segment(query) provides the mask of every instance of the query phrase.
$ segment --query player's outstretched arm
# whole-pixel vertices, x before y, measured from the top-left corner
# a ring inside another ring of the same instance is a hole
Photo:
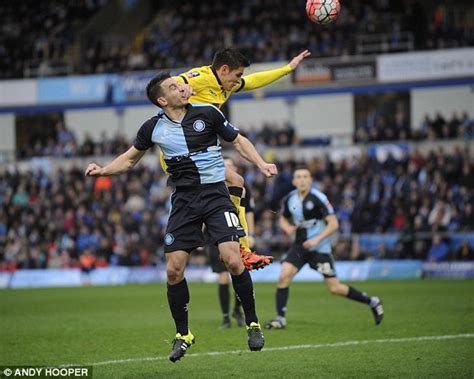
[[[243,87],[237,87],[239,91],[248,91],[266,86],[278,80],[291,72],[300,64],[302,60],[311,55],[311,53],[307,50],[305,50],[299,54],[292,59],[288,64],[280,68],[272,70],[264,71],[259,72],[247,75],[242,78],[243,82]]]
[[[259,168],[262,173],[268,177],[272,177],[278,173],[276,165],[267,163],[263,159],[257,151],[252,143],[245,137],[239,134],[233,142],[233,144],[237,151],[247,160],[255,164]]]
[[[115,158],[112,162],[103,167],[95,163],[90,163],[87,168],[85,172],[85,176],[91,176],[95,177],[117,175],[127,171],[136,165],[137,162],[142,158],[146,151],[137,150],[133,145],[124,153]]]
[[[311,54],[312,53],[308,51],[310,50],[305,50],[299,54],[292,59],[289,63],[289,67],[290,66],[292,70],[295,70],[297,66],[301,63],[302,60],[310,56]]]

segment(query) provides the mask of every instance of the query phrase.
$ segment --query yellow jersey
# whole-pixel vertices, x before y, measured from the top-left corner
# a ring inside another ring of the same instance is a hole
[[[220,109],[232,93],[248,91],[263,87],[277,80],[290,73],[292,69],[289,64],[282,67],[271,70],[258,72],[243,76],[239,84],[235,85],[230,91],[225,90],[222,86],[215,70],[210,66],[205,66],[193,68],[186,72],[174,77],[178,82],[191,85],[196,95],[191,96],[189,100],[192,103],[199,103],[212,104]],[[165,173],[167,173],[167,168],[162,154],[160,151],[160,163]]]
[[[243,92],[263,87],[273,82],[290,73],[292,70],[289,64],[277,69],[259,72],[243,76],[239,84],[235,85],[229,92],[223,88],[215,70],[210,66],[205,66],[197,68],[193,68],[184,73],[173,78],[182,83],[191,85],[196,94],[188,100],[192,103],[203,103],[212,104],[219,108],[227,101],[231,94],[242,91]]]

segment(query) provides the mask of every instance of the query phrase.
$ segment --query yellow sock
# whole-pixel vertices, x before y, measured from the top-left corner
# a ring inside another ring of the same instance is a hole
[[[238,215],[240,223],[246,234],[245,236],[240,238],[240,243],[245,249],[250,250],[250,247],[248,237],[248,227],[245,215],[246,213],[245,208],[241,206],[242,192],[242,188],[236,187],[229,187],[230,197],[233,203],[236,207],[238,211]]]

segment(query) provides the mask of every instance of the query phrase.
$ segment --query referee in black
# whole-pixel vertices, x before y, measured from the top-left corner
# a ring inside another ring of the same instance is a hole
[[[171,209],[164,241],[167,267],[168,299],[170,310],[176,325],[176,335],[169,358],[173,362],[182,358],[195,339],[188,327],[188,314],[189,292],[184,272],[191,250],[204,245],[202,225],[205,224],[212,242],[218,245],[220,256],[231,276],[234,289],[241,301],[244,312],[250,350],[257,351],[264,347],[264,339],[256,313],[252,279],[240,259],[239,238],[244,232],[239,223],[236,209],[230,199],[228,190],[225,184],[225,169],[219,138],[232,143],[239,153],[246,159],[258,166],[262,173],[269,177],[277,174],[276,166],[265,162],[250,141],[241,135],[215,106],[206,104],[189,104],[183,85],[179,83],[167,73],[160,73],[149,82],[146,89],[148,99],[163,110],[145,122],[138,131],[134,144],[125,152],[103,167],[93,163],[89,164],[85,172],[86,176],[105,176],[123,173],[135,166],[149,148],[156,144],[162,150],[169,174],[168,185],[175,187],[171,199]]]

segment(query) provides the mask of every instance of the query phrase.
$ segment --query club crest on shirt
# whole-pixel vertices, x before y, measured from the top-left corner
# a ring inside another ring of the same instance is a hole
[[[174,242],[175,238],[174,237],[171,233],[167,233],[164,237],[164,240],[165,244],[169,246],[170,245]]]
[[[201,73],[195,71],[193,72],[189,72],[185,75],[189,78],[193,78],[199,76],[200,74]]]
[[[201,132],[205,129],[206,125],[204,121],[200,120],[196,120],[193,124],[193,129],[197,132]]]
[[[306,209],[311,210],[314,208],[314,203],[311,201],[307,201],[305,205]]]

